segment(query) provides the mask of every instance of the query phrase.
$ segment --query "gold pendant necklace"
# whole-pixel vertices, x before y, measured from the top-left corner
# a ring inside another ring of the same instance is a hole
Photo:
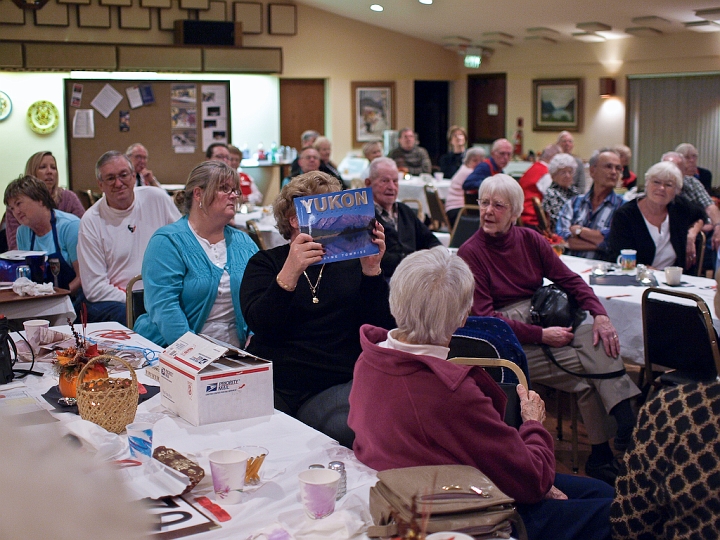
[[[302,271],[309,285],[311,291],[312,297],[312,301],[314,304],[318,304],[319,300],[317,297],[316,293],[320,283],[325,265],[323,264],[316,282],[315,285],[312,284],[308,276],[306,271]]]

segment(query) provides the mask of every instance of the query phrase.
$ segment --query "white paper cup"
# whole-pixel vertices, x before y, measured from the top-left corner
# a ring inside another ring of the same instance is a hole
[[[341,476],[338,471],[327,469],[310,469],[301,472],[298,476],[300,483],[300,495],[306,514],[313,519],[321,519],[328,516],[333,513],[335,505],[335,501],[339,483]]]
[[[45,329],[49,328],[49,321],[37,319],[39,320],[28,320],[23,323],[26,335],[26,338],[35,355],[39,352],[41,340]]]
[[[665,278],[668,285],[676,286],[681,283],[681,279],[683,268],[678,266],[672,266],[664,268]]]
[[[223,504],[236,504],[241,502],[243,489],[245,484],[245,476],[249,454],[243,451],[237,450],[221,450],[211,453],[209,456],[210,465],[214,490],[218,501]]]
[[[152,455],[153,424],[146,422],[137,422],[126,425],[128,438],[128,442],[132,458],[144,463],[150,460]]]
[[[442,181],[444,178],[444,174],[441,172],[434,172],[433,175],[436,181]]]

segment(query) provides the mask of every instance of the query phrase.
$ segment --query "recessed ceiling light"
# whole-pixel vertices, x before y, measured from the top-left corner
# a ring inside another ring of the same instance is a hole
[[[586,33],[602,31],[609,31],[613,28],[606,24],[598,22],[585,22],[583,23],[578,23],[576,26],[577,28],[586,32]]]
[[[384,8],[380,5],[378,4],[374,4],[370,6],[370,9],[377,12],[382,12]]]
[[[584,32],[579,33],[572,33],[573,38],[577,39],[584,42],[591,43],[605,42],[606,40],[605,38],[596,34],[592,33]]]
[[[419,1],[421,4],[430,5],[433,3],[433,0],[419,0]]]
[[[720,25],[717,24],[711,21],[696,21],[694,22],[683,23],[686,29],[698,32],[716,32],[720,31]]]

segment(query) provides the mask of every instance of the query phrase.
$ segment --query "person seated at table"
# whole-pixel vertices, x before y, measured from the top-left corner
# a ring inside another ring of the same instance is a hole
[[[365,181],[366,186],[371,186],[375,208],[375,217],[383,226],[385,234],[385,245],[386,249],[381,264],[384,276],[388,279],[393,275],[397,266],[407,255],[421,249],[425,249],[440,245],[440,240],[419,220],[415,211],[406,205],[397,201],[398,189],[398,170],[394,161],[386,157],[375,158],[370,167],[370,176]]]
[[[343,184],[342,177],[334,164],[330,160],[332,149],[331,141],[327,137],[319,136],[312,145],[317,150],[320,156],[320,165],[319,170],[338,179],[343,188]]]
[[[163,188],[162,186],[154,175],[152,171],[147,168],[147,164],[149,155],[147,149],[140,143],[134,143],[127,148],[126,154],[133,164],[136,178],[136,186],[151,186]]]
[[[538,160],[530,166],[520,179],[519,183],[525,195],[524,206],[521,216],[523,226],[538,228],[539,222],[532,199],[536,198],[542,201],[546,192],[552,183],[551,175],[549,173],[549,162],[556,154],[560,152],[560,148],[556,144],[552,144],[545,147],[541,153]]]
[[[622,171],[619,155],[612,149],[602,148],[589,159],[589,171],[592,181],[592,186],[586,194],[575,196],[563,206],[558,216],[555,232],[567,242],[570,249],[569,255],[591,259],[610,260],[610,249],[607,241],[614,212],[624,203],[623,198],[613,192]]]
[[[78,238],[78,258],[81,278],[84,288],[76,303],[86,302],[89,322],[115,321],[124,325],[126,321],[126,288],[129,281],[141,272],[143,256],[150,238],[158,228],[173,223],[180,218],[180,214],[172,199],[162,190],[148,186],[136,187],[132,163],[125,154],[115,151],[108,151],[99,158],[95,166],[95,172],[98,184],[104,195],[85,214],[81,220]]]
[[[543,427],[546,406],[536,393],[517,385],[523,423],[518,430],[503,421],[507,397],[483,368],[457,365],[447,361],[450,339],[457,328],[463,325],[473,302],[474,278],[466,263],[441,247],[411,254],[401,262],[390,283],[390,309],[399,327],[389,331],[368,325],[361,327],[362,352],[356,364],[350,399],[349,424],[356,434],[353,450],[361,462],[376,470],[428,465],[457,464],[470,465],[482,471],[505,493],[516,500],[530,539],[610,539],[608,515],[614,491],[604,483],[593,479],[556,474],[552,435]]]
[[[233,170],[237,171],[240,181],[240,188],[243,201],[257,205],[261,205],[264,197],[252,178],[247,174],[242,172],[240,165],[242,158],[242,152],[236,146],[228,145],[229,159],[229,165]]]
[[[399,169],[412,175],[418,175],[432,172],[432,164],[427,150],[417,145],[417,137],[414,131],[409,128],[400,129],[398,141],[399,146],[393,149],[387,156],[395,161]]]
[[[80,218],[84,215],[85,210],[77,195],[73,191],[62,188],[58,183],[59,179],[57,166],[55,158],[50,151],[42,151],[34,154],[27,160],[24,176],[32,176],[44,182],[58,210],[74,215]],[[16,233],[19,223],[11,211],[5,213],[5,231],[9,250],[18,249]]]
[[[301,135],[300,153],[307,148],[311,148],[316,140],[320,135],[316,130],[306,130]],[[290,174],[290,178],[297,176],[303,172],[299,163],[300,154],[298,154],[291,164]]]
[[[465,180],[481,162],[485,159],[486,155],[484,148],[480,147],[472,147],[465,152],[462,165],[452,177],[445,203],[446,214],[450,223],[451,227],[454,226],[455,221],[460,210],[465,204],[465,193],[463,189],[463,185]]]
[[[614,151],[619,155],[623,170],[622,175],[618,182],[617,188],[624,188],[629,190],[637,186],[637,175],[633,172],[629,170],[629,163],[632,156],[632,152],[630,148],[623,144],[618,144],[613,147]]]
[[[381,223],[375,225],[373,242],[379,247],[379,254],[351,260],[321,264],[324,248],[309,235],[300,232],[294,204],[294,198],[341,191],[338,180],[322,172],[310,172],[296,177],[281,190],[273,205],[278,230],[290,243],[254,254],[247,264],[240,291],[240,303],[243,315],[253,335],[247,349],[251,353],[274,362],[273,371],[276,408],[327,434],[349,447],[354,436],[347,426],[348,397],[352,381],[353,367],[360,352],[359,329],[362,324],[371,323],[388,329],[394,326],[388,303],[388,287],[381,270],[381,261],[385,251],[384,231]]]
[[[146,313],[137,318],[134,328],[136,332],[163,347],[171,344],[188,331],[206,334],[237,347],[244,347],[248,335],[247,327],[240,308],[240,285],[248,260],[259,250],[248,235],[230,226],[235,214],[235,203],[239,195],[239,179],[236,171],[221,162],[209,161],[196,166],[189,175],[185,189],[177,199],[183,209],[184,217],[174,223],[158,229],[149,241],[143,261],[142,270]]]
[[[73,298],[81,287],[77,249],[80,220],[77,216],[56,209],[55,202],[45,184],[33,176],[25,175],[11,182],[5,190],[4,203],[20,224],[16,233],[18,250],[44,251],[48,254],[47,259],[52,273],[48,272],[45,277],[46,282],[54,282],[55,286],[69,290]],[[54,271],[58,272],[56,277]]]
[[[552,182],[545,194],[542,201],[543,208],[550,223],[551,231],[555,230],[556,224],[560,211],[567,201],[579,193],[573,183],[574,173],[577,166],[575,157],[569,154],[562,153],[556,155],[551,159],[548,167]]]
[[[712,188],[712,172],[705,168],[699,167],[697,164],[699,156],[698,152],[694,145],[687,143],[680,143],[675,149],[675,151],[683,156],[687,165],[687,173],[700,181],[700,182],[710,195]]]
[[[614,539],[668,539],[672,538],[713,539],[720,538],[720,452],[719,445],[720,437],[720,380],[711,382],[693,383],[663,388],[641,408],[636,429],[631,444],[621,463],[616,486],[617,493],[611,507],[610,518]]]
[[[364,144],[362,150],[364,156],[368,161],[368,165],[364,168],[359,177],[362,181],[369,177],[369,167],[373,160],[379,157],[383,157],[383,146],[382,142],[378,141],[373,141]]]
[[[512,156],[513,150],[513,146],[506,138],[501,138],[494,141],[491,149],[490,158],[485,159],[477,165],[464,181],[463,188],[473,198],[485,178],[501,173],[508,164]]]
[[[517,336],[527,356],[531,380],[567,392],[578,393],[578,405],[592,448],[585,469],[587,475],[613,483],[617,471],[608,442],[615,430],[611,415],[617,422],[616,450],[625,449],[629,441],[636,419],[629,400],[640,392],[627,374],[609,379],[588,379],[566,373],[549,361],[541,345],[549,345],[558,364],[572,372],[593,374],[624,371],[618,335],[601,303],[591,288],[556,255],[546,238],[530,228],[513,226],[522,211],[524,196],[519,184],[509,175],[496,175],[482,182],[479,194],[481,228],[458,250],[458,255],[468,263],[476,280],[472,315],[501,317],[509,324]],[[588,311],[594,320],[593,324],[581,325],[573,332],[571,328],[559,327],[543,328],[532,323],[530,312],[531,298],[542,285],[545,277],[561,287],[576,300],[581,308]]]
[[[447,138],[450,151],[439,158],[438,163],[439,167],[443,174],[443,178],[452,178],[457,171],[461,167],[466,149],[467,139],[467,135],[464,129],[456,125],[452,125],[448,130]]]
[[[302,174],[315,171],[319,171],[321,163],[320,154],[314,147],[309,147],[302,150],[298,158],[298,162],[301,172],[298,174]],[[287,176],[282,183],[283,187],[289,183],[292,180],[293,176]]]
[[[228,144],[220,142],[216,142],[209,145],[205,153],[207,160],[215,160],[223,162],[230,165],[230,154]]]
[[[651,266],[658,269],[663,269],[668,266],[682,266],[687,272],[696,264],[696,238],[704,223],[705,213],[698,205],[688,203],[685,199],[675,196],[682,190],[683,180],[682,175],[674,164],[667,162],[660,162],[650,167],[645,175],[645,193],[639,197],[625,204],[615,212],[612,223],[609,238],[612,259],[617,257],[622,249],[633,249],[637,251],[637,263]]]

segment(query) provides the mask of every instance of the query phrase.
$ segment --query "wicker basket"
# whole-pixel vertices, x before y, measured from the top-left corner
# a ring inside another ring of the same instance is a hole
[[[133,423],[138,403],[138,386],[135,372],[131,365],[121,358],[109,355],[101,355],[90,360],[83,368],[78,377],[77,388],[77,404],[81,418],[95,423],[113,433],[121,433],[129,423]],[[84,376],[89,367],[94,363],[102,360],[111,360],[120,362],[128,368],[132,379],[120,378],[102,378],[83,382]]]

